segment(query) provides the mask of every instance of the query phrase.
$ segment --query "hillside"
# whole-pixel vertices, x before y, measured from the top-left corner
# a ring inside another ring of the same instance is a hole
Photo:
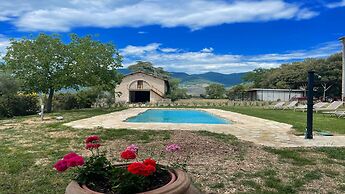
[[[181,72],[170,72],[170,73],[172,77],[180,80],[182,85],[187,85],[199,83],[218,83],[222,84],[226,87],[228,87],[239,84],[243,82],[242,77],[243,77],[245,73],[241,73],[225,74],[214,72],[209,72],[201,74],[189,74]],[[118,71],[123,74],[127,74],[131,71],[127,69],[119,69]]]
[[[226,87],[230,87],[238,84],[243,83],[242,77],[243,77],[245,73],[241,73],[225,74],[214,72],[209,72],[201,74],[189,74],[181,72],[170,72],[171,76],[172,77],[180,80],[181,81],[180,86],[187,89],[189,95],[198,96],[205,93],[205,87],[212,83],[217,83],[222,84]],[[125,75],[125,74],[129,74],[131,71],[127,69],[119,69],[119,72]]]

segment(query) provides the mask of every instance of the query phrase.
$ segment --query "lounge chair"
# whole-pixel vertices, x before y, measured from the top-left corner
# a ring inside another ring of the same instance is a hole
[[[330,111],[326,112],[321,112],[324,114],[329,114],[330,116],[334,116],[339,118],[344,117],[345,117],[345,111]]]
[[[317,103],[313,105],[313,109],[319,109],[327,105],[329,103],[322,102],[318,102],[320,103]],[[307,105],[301,105],[296,107],[295,106],[294,111],[299,110],[303,111],[303,112],[307,110]]]
[[[284,104],[286,103],[284,102],[278,102],[278,103],[274,105],[269,107],[269,108],[274,109],[282,109]]]
[[[283,110],[288,109],[293,109],[298,103],[298,101],[294,101],[290,102],[288,105],[282,107]]]
[[[332,102],[329,106],[325,108],[321,108],[315,109],[316,112],[323,111],[334,111],[338,108],[343,105],[343,102],[341,101],[335,101],[333,102]]]
[[[336,111],[335,116],[339,117],[337,118],[345,117],[345,111]]]

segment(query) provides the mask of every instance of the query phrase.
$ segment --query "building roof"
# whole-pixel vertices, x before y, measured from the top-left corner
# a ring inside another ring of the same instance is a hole
[[[246,91],[276,91],[287,92],[291,91],[292,92],[305,92],[305,90],[297,89],[276,89],[260,88],[253,88]]]
[[[165,80],[163,81],[168,81],[168,79],[157,76],[147,73],[143,71],[136,71],[138,72],[133,72],[128,74],[123,77],[125,77],[136,74],[140,73],[150,76],[154,77],[158,79]]]

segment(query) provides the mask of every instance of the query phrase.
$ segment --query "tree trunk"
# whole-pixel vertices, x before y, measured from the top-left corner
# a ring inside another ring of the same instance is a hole
[[[326,98],[326,89],[324,87],[323,98],[324,103],[326,100],[325,96]]]
[[[48,100],[47,98],[47,103],[46,108],[47,106],[47,111],[49,114],[52,110],[52,102],[54,93],[54,89],[50,88],[49,91]]]

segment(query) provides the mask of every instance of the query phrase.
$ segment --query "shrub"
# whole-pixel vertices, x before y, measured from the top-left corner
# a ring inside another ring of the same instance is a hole
[[[54,110],[69,110],[77,108],[78,102],[75,94],[65,93],[60,93],[56,95],[55,94],[53,104]]]
[[[38,96],[35,94],[18,94],[19,89],[19,85],[18,80],[16,80],[7,74],[0,74],[0,117],[9,117],[26,115],[35,114],[38,110],[39,109],[38,104]]]
[[[97,98],[99,94],[99,91],[93,89],[89,89],[87,90],[83,90],[76,93],[60,93],[54,96],[53,106],[55,110],[67,110],[76,109],[87,108],[91,108],[94,103],[95,103]]]
[[[23,115],[27,115],[36,114],[39,110],[39,105],[38,96],[34,94],[29,94],[27,95],[17,95],[15,99],[16,99],[16,103],[14,107],[14,115],[16,116]]]
[[[84,90],[77,93],[76,94],[77,101],[78,105],[77,108],[91,108],[91,106],[95,103],[98,96],[100,92],[94,89],[90,89],[88,90]]]
[[[39,108],[38,103],[38,99],[37,95],[12,95],[8,96],[4,96],[0,97],[0,117],[5,117],[22,116],[34,114],[38,112]]]

